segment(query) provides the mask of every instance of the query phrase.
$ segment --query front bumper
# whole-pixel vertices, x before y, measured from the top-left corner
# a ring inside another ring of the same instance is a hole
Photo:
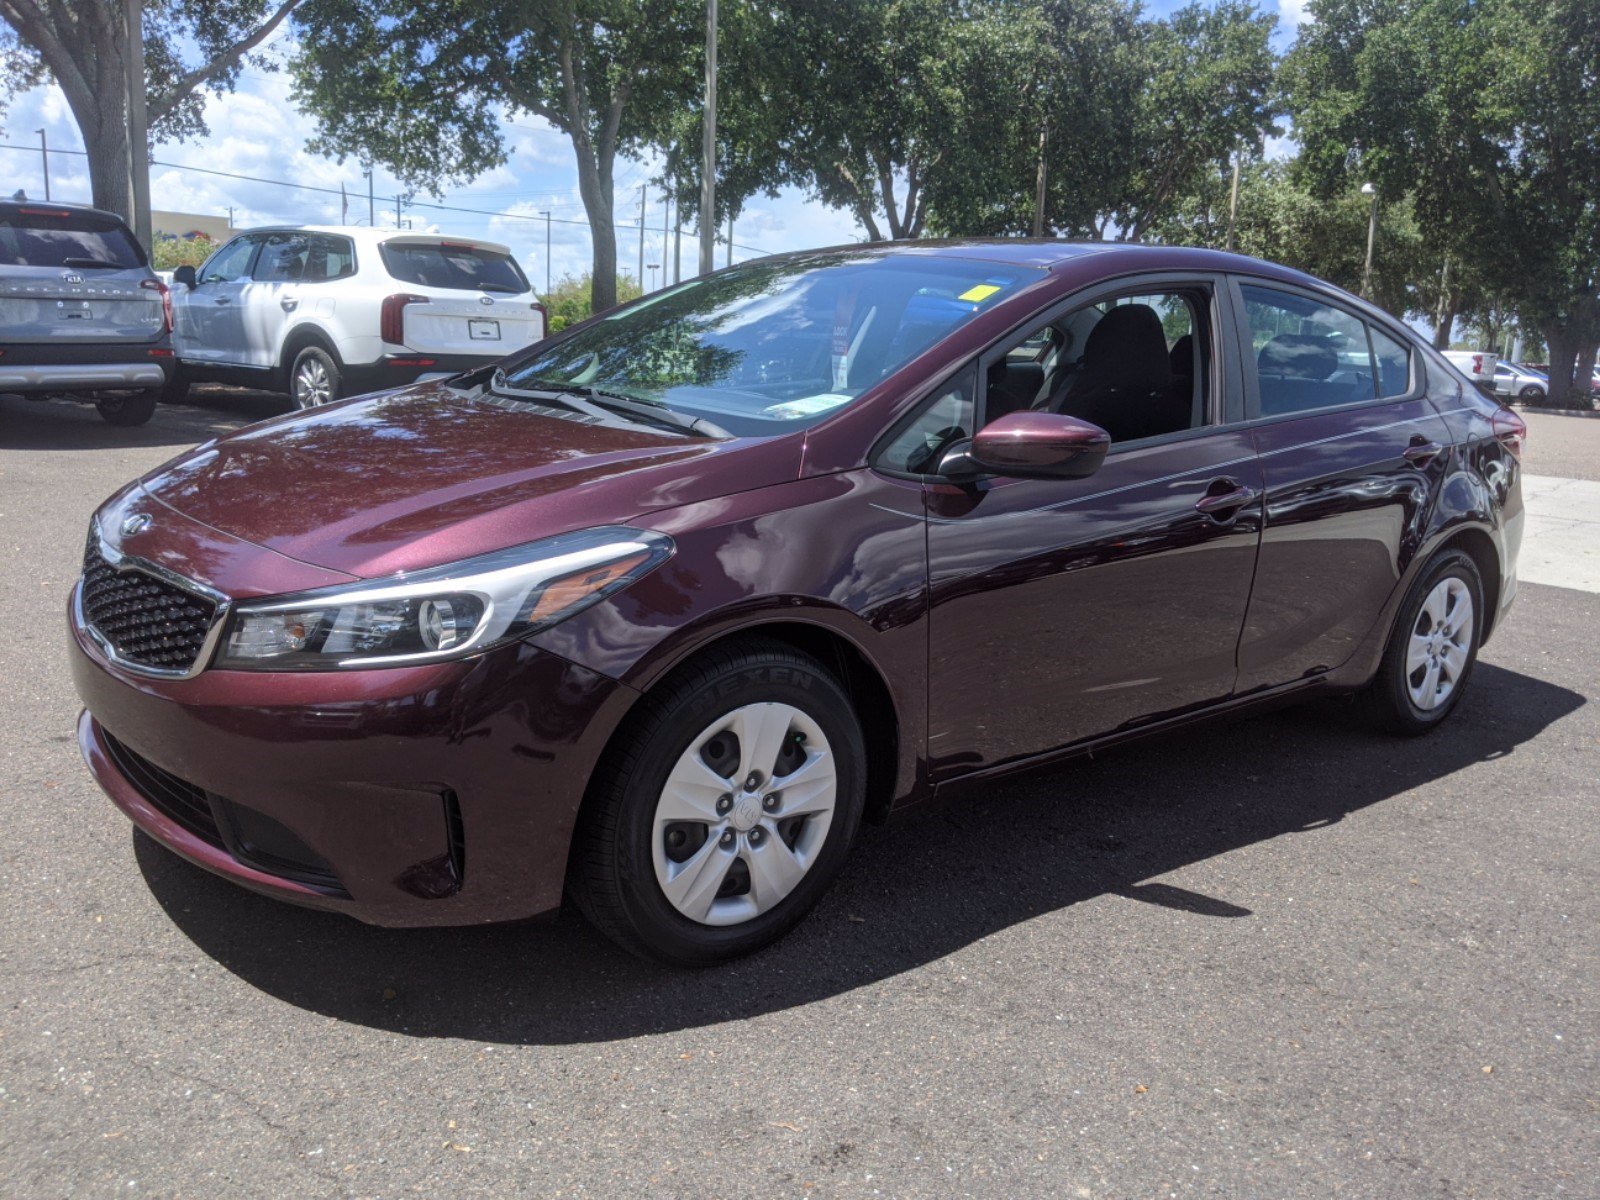
[[[425,667],[343,672],[269,673],[208,670],[190,679],[160,680],[133,675],[107,660],[74,618],[70,654],[74,682],[86,709],[77,729],[85,762],[113,802],[150,836],[198,866],[276,898],[394,926],[456,925],[531,917],[560,903],[569,843],[590,771],[634,694],[617,682],[522,643],[477,658]]]

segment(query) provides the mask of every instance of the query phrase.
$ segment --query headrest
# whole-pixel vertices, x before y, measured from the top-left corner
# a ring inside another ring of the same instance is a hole
[[[1286,334],[1278,334],[1259,351],[1257,367],[1260,373],[1305,380],[1327,380],[1339,369],[1337,350],[1328,338],[1310,334]]]
[[[1171,377],[1167,346],[1161,320],[1153,308],[1142,303],[1113,306],[1095,325],[1086,339],[1083,360],[1084,372],[1101,378],[1112,376],[1117,387],[1158,389],[1167,385]]]

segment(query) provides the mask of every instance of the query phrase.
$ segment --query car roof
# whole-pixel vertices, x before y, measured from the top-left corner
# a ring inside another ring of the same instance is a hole
[[[1185,270],[1223,271],[1263,276],[1323,289],[1330,287],[1325,281],[1289,267],[1237,253],[1202,248],[1126,242],[1020,238],[917,239],[847,244],[774,256],[780,258],[836,255],[844,257],[876,250],[886,255],[935,257],[1009,263],[1057,272],[1093,265],[1108,274],[1134,271]]]
[[[90,214],[107,220],[125,223],[118,214],[88,205],[50,200],[18,200],[8,197],[0,200],[0,211],[14,212],[20,210],[59,210],[71,213]]]

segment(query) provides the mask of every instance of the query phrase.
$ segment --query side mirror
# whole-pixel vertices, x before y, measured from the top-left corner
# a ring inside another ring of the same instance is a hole
[[[1061,414],[1024,410],[1007,414],[986,425],[959,453],[965,468],[1011,477],[1073,479],[1090,476],[1100,468],[1110,445],[1110,435],[1098,426]]]
[[[173,282],[183,284],[187,288],[193,290],[197,285],[197,277],[195,268],[191,265],[185,264],[177,267],[173,273]]]

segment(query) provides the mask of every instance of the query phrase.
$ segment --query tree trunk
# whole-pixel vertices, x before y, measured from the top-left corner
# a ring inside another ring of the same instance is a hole
[[[1564,323],[1552,321],[1545,324],[1543,328],[1549,355],[1547,370],[1549,385],[1549,402],[1558,407],[1566,405],[1573,386],[1577,349]]]
[[[128,95],[121,57],[103,53],[97,65],[94,96],[79,96],[72,90],[63,89],[85,144],[94,206],[116,214],[127,222],[132,218],[128,152],[127,103]]]
[[[1457,313],[1456,305],[1452,302],[1441,308],[1432,343],[1435,349],[1442,351],[1449,348]]]
[[[1597,353],[1600,353],[1600,345],[1593,341],[1586,341],[1579,344],[1576,357],[1575,372],[1572,391],[1572,399],[1583,407],[1589,407],[1593,402],[1593,374],[1595,367]]]
[[[612,184],[614,156],[604,161],[586,137],[573,137],[578,169],[580,195],[591,229],[592,251],[591,284],[591,312],[597,314],[615,307],[617,303],[617,257]]]

